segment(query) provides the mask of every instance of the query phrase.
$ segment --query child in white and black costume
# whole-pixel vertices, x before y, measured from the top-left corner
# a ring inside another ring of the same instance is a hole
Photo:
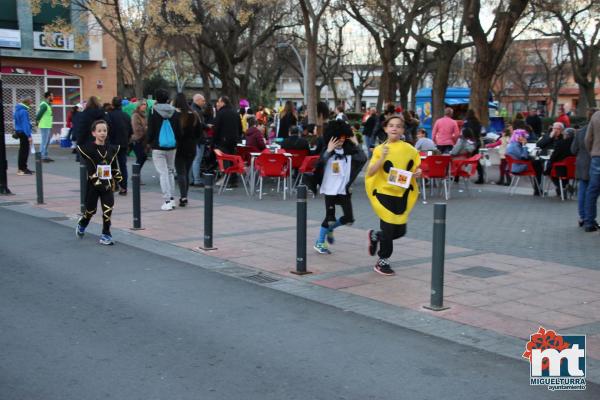
[[[366,155],[360,147],[357,140],[348,124],[341,120],[331,120],[327,125],[323,138],[327,146],[321,155],[317,168],[316,177],[322,176],[320,187],[320,193],[324,195],[325,199],[326,214],[321,226],[314,248],[319,254],[331,254],[326,243],[333,244],[334,240],[333,230],[343,225],[348,225],[354,222],[351,198],[351,186],[366,161]],[[336,205],[341,206],[344,215],[336,219],[335,210]]]

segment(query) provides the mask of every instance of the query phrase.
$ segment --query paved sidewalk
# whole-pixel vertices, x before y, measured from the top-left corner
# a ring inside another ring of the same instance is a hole
[[[219,248],[208,255],[264,271],[274,276],[280,276],[359,296],[508,336],[525,340],[541,326],[564,333],[584,333],[588,335],[588,357],[600,361],[600,270],[453,246],[446,247],[445,304],[451,309],[434,313],[423,308],[429,301],[431,242],[407,237],[397,241],[391,261],[396,273],[396,277],[384,277],[373,272],[372,267],[376,259],[366,254],[366,232],[362,229],[343,227],[336,231],[336,244],[332,246],[333,255],[318,255],[312,249],[312,238],[321,222],[313,219],[308,221],[307,265],[312,275],[299,277],[289,273],[295,266],[296,219],[294,215],[285,215],[239,205],[225,204],[217,197],[214,212],[214,245]],[[196,251],[203,242],[203,203],[192,198],[187,208],[166,212],[160,211],[161,197],[159,193],[144,188],[142,195],[142,223],[145,229],[133,233]],[[79,208],[79,184],[76,179],[45,173],[44,178],[45,204],[38,207],[75,218]],[[17,195],[0,198],[0,202],[25,202],[32,204],[36,202],[35,177],[15,176],[15,170],[9,169],[11,190]],[[113,218],[113,227],[126,230],[132,226],[131,197],[116,196],[116,208]],[[308,202],[321,204],[322,199],[318,198]],[[98,214],[92,221],[101,222]]]

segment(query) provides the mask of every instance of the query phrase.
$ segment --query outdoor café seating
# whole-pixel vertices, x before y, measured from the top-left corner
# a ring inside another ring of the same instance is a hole
[[[231,155],[223,153],[220,149],[216,149],[214,150],[217,160],[219,173],[225,176],[225,178],[222,182],[219,189],[218,194],[222,194],[230,180],[232,174],[239,174],[246,193],[249,197],[249,194],[245,179],[246,169],[242,157],[238,155]]]

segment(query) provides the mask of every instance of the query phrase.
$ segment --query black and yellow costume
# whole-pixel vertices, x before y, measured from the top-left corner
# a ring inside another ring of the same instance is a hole
[[[86,166],[88,178],[85,201],[85,211],[79,222],[83,228],[87,227],[92,217],[97,212],[97,203],[99,197],[102,209],[103,228],[102,233],[110,236],[111,216],[114,204],[114,197],[113,192],[118,190],[118,185],[123,179],[122,175],[118,167],[117,156],[120,146],[104,145],[97,145],[95,142],[77,147],[81,157],[82,163]],[[101,179],[97,174],[98,166],[111,166],[111,179]]]

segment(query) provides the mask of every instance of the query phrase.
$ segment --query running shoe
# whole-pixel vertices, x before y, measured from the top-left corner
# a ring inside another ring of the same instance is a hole
[[[82,238],[84,237],[85,231],[85,227],[82,226],[78,223],[75,230],[77,238],[81,239]]]
[[[312,247],[320,254],[331,254],[331,251],[328,249],[326,244],[324,243],[318,243],[318,242]]]
[[[380,258],[376,264],[374,268],[374,271],[380,274],[387,276],[391,276],[395,274],[393,270],[390,266],[388,259],[384,259]]]
[[[103,234],[102,234],[100,238],[99,243],[103,245],[113,245],[114,243],[114,242],[111,235]]]

